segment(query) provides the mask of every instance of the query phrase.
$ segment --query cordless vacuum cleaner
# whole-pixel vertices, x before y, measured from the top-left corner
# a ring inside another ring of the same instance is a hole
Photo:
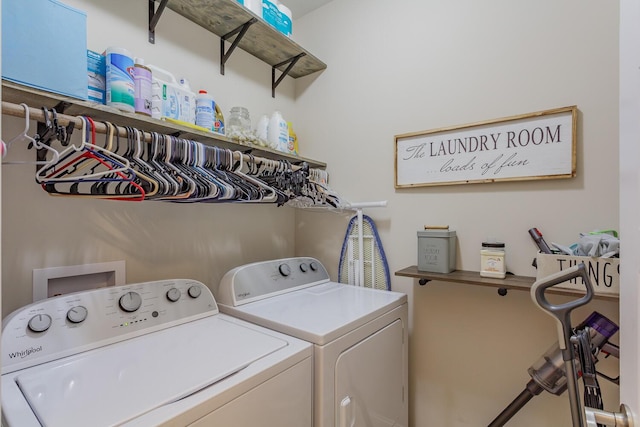
[[[580,365],[574,353],[570,351],[574,345],[566,346],[564,340],[557,342],[536,362],[527,370],[532,379],[528,382],[525,388],[489,425],[489,427],[502,427],[530,400],[544,390],[556,395],[561,395],[567,389],[568,379],[571,375],[567,376],[567,363]],[[590,339],[593,358],[600,352],[619,358],[619,348],[607,341],[619,330],[617,325],[599,313],[594,312],[573,331],[587,331]],[[569,322],[569,312],[574,309],[589,302],[593,293],[588,291],[584,298],[559,306],[551,305],[552,310],[562,310],[563,321]],[[584,270],[575,267],[567,271],[548,277],[548,285],[541,289],[542,293],[546,288],[583,274]],[[572,330],[561,332],[570,336],[574,334]],[[617,380],[602,375],[608,379],[617,383]],[[572,404],[572,411],[577,410]],[[575,392],[574,386],[571,394]],[[575,399],[570,395],[571,401]]]

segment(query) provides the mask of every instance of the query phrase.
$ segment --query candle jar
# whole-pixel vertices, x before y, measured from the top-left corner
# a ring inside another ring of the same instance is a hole
[[[483,242],[481,250],[481,267],[480,274],[483,277],[498,278],[504,278],[506,274],[505,253],[505,243]]]

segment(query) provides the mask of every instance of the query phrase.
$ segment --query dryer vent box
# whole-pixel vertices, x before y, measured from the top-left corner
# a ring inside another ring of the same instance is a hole
[[[39,269],[33,269],[33,302],[51,297],[69,293],[94,289],[110,286],[120,286],[125,284],[125,261],[116,261],[112,262],[58,267]]]

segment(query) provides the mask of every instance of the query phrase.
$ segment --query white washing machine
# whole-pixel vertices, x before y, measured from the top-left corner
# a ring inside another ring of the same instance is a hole
[[[299,257],[248,264],[235,268],[226,274],[215,292],[221,311],[231,315],[310,342],[314,347],[314,427],[406,427],[408,423],[408,311],[406,294],[377,290],[331,282],[324,266],[314,258]]]
[[[220,313],[209,289],[198,281],[179,279],[126,285],[64,295],[40,301],[12,313],[3,321],[1,395],[3,423],[5,427],[200,426],[217,426],[252,427],[263,425],[296,427],[312,425],[312,346],[305,342]]]

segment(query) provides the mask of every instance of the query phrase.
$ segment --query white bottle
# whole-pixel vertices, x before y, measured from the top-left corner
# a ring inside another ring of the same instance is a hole
[[[288,129],[288,125],[279,111],[275,111],[272,115],[269,121],[268,132],[268,140],[271,146],[275,146],[277,150],[284,152],[288,152],[288,144],[289,140]]]
[[[269,142],[269,117],[265,114],[263,114],[258,121],[258,123],[256,126],[256,136],[262,143],[262,145],[266,144],[268,146],[272,148],[277,148]]]
[[[215,119],[215,102],[212,96],[208,94],[206,90],[200,90],[196,98],[196,115],[195,124],[209,130],[213,130]]]
[[[190,85],[188,80],[184,77],[179,80],[180,86],[189,94],[181,98],[180,103],[180,110],[183,121],[190,123],[195,124],[196,116],[196,97],[195,93],[191,91]]]

